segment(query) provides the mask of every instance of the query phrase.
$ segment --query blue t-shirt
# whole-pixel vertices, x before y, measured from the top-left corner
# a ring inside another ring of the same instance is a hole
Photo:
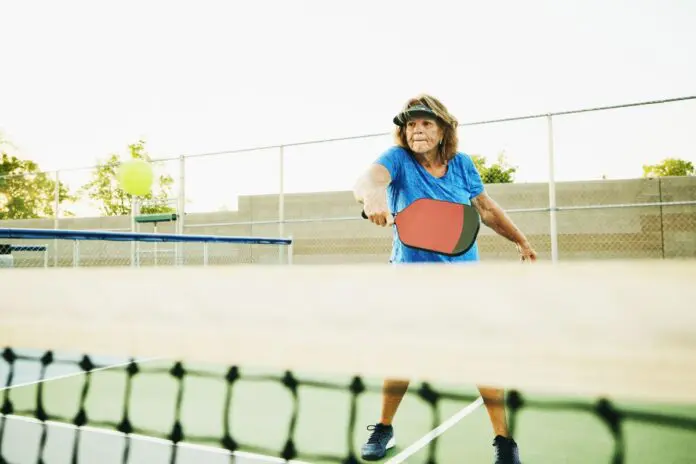
[[[467,155],[460,152],[450,161],[445,175],[437,179],[421,165],[402,147],[394,146],[382,153],[375,162],[388,169],[392,180],[387,189],[388,205],[392,214],[398,213],[419,198],[429,198],[471,205],[471,200],[484,192],[484,186],[480,176],[471,158]],[[394,227],[393,232],[393,245],[390,262],[397,263],[428,262],[455,262],[478,261],[479,257],[477,242],[467,252],[458,256],[449,256],[405,246],[399,239]]]

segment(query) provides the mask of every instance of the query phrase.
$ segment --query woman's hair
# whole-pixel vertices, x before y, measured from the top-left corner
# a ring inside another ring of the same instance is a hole
[[[424,105],[432,110],[437,116],[436,120],[443,132],[443,142],[438,148],[438,156],[441,162],[445,162],[451,160],[457,152],[458,148],[458,132],[457,134],[458,121],[437,98],[426,94],[422,94],[410,99],[403,108],[403,112],[414,105]],[[397,126],[394,132],[394,140],[397,145],[404,148],[411,154],[406,137],[406,125],[401,126]]]

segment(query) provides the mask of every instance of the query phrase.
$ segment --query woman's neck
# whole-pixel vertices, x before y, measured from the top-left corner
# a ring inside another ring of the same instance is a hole
[[[439,158],[437,149],[434,149],[426,153],[420,154],[416,154],[416,158],[420,164],[421,164],[425,167],[439,167],[445,165]]]

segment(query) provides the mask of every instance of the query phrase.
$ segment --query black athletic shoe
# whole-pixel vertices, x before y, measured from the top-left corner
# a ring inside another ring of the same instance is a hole
[[[389,425],[389,426],[378,423],[379,424],[367,426],[367,430],[373,431],[372,432],[366,443],[362,446],[361,453],[362,459],[369,461],[374,461],[384,458],[388,449],[394,447],[395,443],[393,426]]]
[[[495,437],[493,445],[495,448],[495,464],[521,464],[518,447],[516,443],[512,438],[507,438],[499,435]]]

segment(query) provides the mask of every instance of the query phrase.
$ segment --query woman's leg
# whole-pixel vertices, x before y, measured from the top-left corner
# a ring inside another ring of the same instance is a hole
[[[478,388],[489,416],[493,430],[495,436],[508,437],[509,432],[508,427],[505,406],[505,391],[502,389],[478,386]]]
[[[380,423],[384,425],[391,425],[400,404],[409,386],[409,381],[388,379],[383,382],[382,396],[383,394]]]
[[[510,435],[508,425],[505,404],[505,392],[503,389],[479,386],[479,391],[483,400],[489,416],[495,437],[493,443],[495,450],[495,464],[521,464],[517,443],[514,440]]]
[[[382,397],[382,407],[380,420],[377,424],[368,426],[368,429],[371,433],[367,441],[363,446],[361,450],[361,455],[363,459],[369,461],[378,460],[384,458],[388,449],[392,448],[395,444],[394,431],[392,424],[394,417],[403,398],[409,386],[409,381],[387,379],[383,382]]]

